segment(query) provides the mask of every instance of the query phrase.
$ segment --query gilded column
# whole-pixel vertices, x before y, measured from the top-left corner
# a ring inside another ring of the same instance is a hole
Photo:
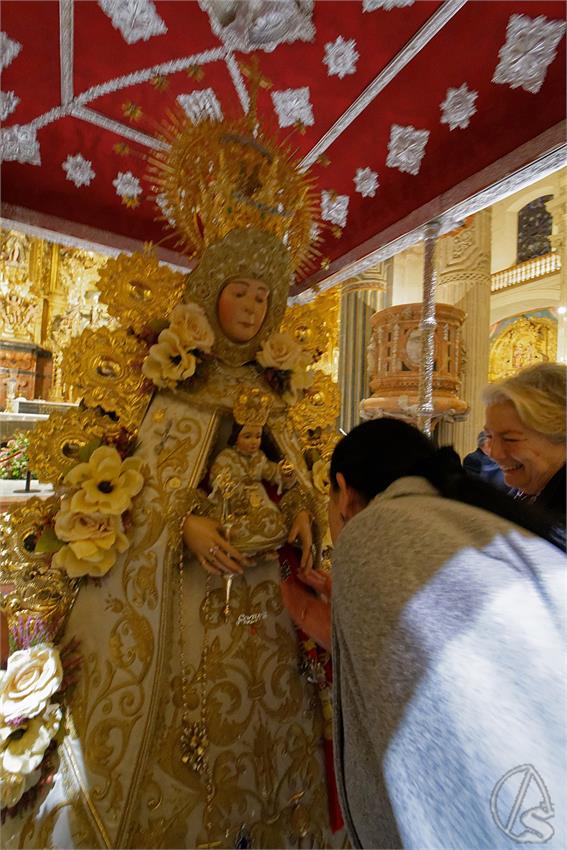
[[[552,250],[559,256],[561,265],[560,272],[560,303],[558,314],[557,360],[561,362],[567,362],[567,232],[566,214],[567,198],[567,188],[563,183],[550,201],[545,204],[553,219],[553,228],[551,238]]]
[[[465,421],[441,425],[438,437],[441,444],[452,443],[461,456],[475,449],[478,432],[482,429],[484,422],[484,409],[481,399],[482,391],[488,380],[491,279],[491,209],[486,209],[466,220],[463,227],[441,239],[438,244],[438,276],[437,299],[441,302],[454,304],[464,310],[466,316],[463,328],[464,366],[461,396],[469,404],[469,413]]]
[[[341,395],[340,428],[347,434],[360,420],[359,406],[361,401],[369,394],[368,384],[367,349],[371,334],[370,319],[373,314],[382,307],[383,294],[387,284],[387,277],[390,261],[385,261],[374,268],[347,282],[342,286],[340,329],[339,380]]]

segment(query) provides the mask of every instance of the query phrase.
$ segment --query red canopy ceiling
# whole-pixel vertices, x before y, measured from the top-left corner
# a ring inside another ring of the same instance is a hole
[[[313,39],[278,44],[272,51],[256,50],[262,72],[272,86],[260,92],[259,111],[265,127],[291,140],[312,168],[322,192],[329,192],[326,214],[336,226],[327,232],[321,253],[337,267],[347,251],[352,258],[363,244],[420,207],[563,121],[565,112],[564,4],[558,0],[505,0],[501,2],[405,0],[318,0],[311,11],[311,0],[280,0],[280,8],[305,9],[314,29]],[[120,238],[161,241],[165,234],[149,196],[145,157],[164,115],[180,96],[205,91],[227,116],[241,112],[248,83],[237,65],[251,58],[214,33],[209,15],[197,2],[148,0],[46,0],[27,2],[6,0],[2,4],[3,205],[6,218],[56,224],[51,216],[71,223],[74,233],[95,234],[93,228]],[[290,91],[282,96],[298,126],[287,127],[275,107],[278,93]],[[248,7],[274,12],[273,0],[257,0]],[[557,144],[558,134],[546,133],[547,144]],[[175,238],[161,244],[174,248]]]

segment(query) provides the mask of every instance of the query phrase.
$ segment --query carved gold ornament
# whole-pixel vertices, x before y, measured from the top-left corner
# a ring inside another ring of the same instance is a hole
[[[150,172],[156,196],[167,220],[180,236],[182,245],[190,255],[200,255],[206,247],[218,242],[234,229],[250,227],[270,232],[289,247],[295,269],[305,269],[316,257],[313,241],[313,226],[318,206],[313,180],[301,171],[290,150],[267,136],[259,125],[253,110],[248,116],[233,121],[213,121],[206,119],[194,125],[184,113],[173,117],[161,136],[168,146],[150,156]]]
[[[299,436],[304,445],[311,445],[313,441],[310,437],[311,433],[334,427],[339,410],[340,402],[340,390],[331,377],[316,369],[313,373],[313,382],[303,397],[289,409],[289,417],[292,427]]]
[[[554,319],[537,316],[524,315],[516,318],[492,341],[489,360],[489,382],[500,381],[526,367],[541,362],[554,362],[557,354],[557,323]]]
[[[291,264],[289,252],[277,238],[269,233],[253,229],[233,230],[221,241],[207,248],[198,266],[188,277],[185,301],[195,301],[202,306],[214,333],[215,341],[212,351],[221,360],[232,365],[240,365],[253,360],[263,341],[279,328],[285,309],[291,278]],[[243,344],[232,342],[226,337],[218,321],[217,304],[221,292],[227,282],[236,278],[253,278],[263,281],[270,290],[267,316],[261,328],[251,341]]]
[[[264,426],[268,417],[272,403],[271,397],[257,388],[246,388],[240,393],[235,401],[233,411],[233,415],[236,422],[241,425]]]
[[[59,508],[59,499],[56,495],[46,499],[34,497],[25,501],[8,514],[2,523],[3,543],[1,550],[0,565],[3,580],[10,582],[22,567],[34,567],[34,572],[41,573],[49,569],[51,553],[36,553],[35,548],[42,533],[47,527],[53,524],[53,519]]]
[[[163,319],[170,313],[172,307],[181,300],[185,286],[186,276],[159,263],[155,254],[149,251],[135,253],[131,255],[121,254],[117,257],[109,259],[101,271],[97,286],[101,293],[101,299],[107,306],[109,313],[118,319],[124,328],[131,328],[138,333],[142,332],[152,320]]]
[[[124,427],[131,429],[138,423],[151,392],[140,369],[148,348],[125,330],[110,331],[105,327],[95,331],[85,330],[66,350],[63,363],[63,380],[81,393],[85,404],[92,408],[99,406],[105,411],[116,415]]]
[[[323,313],[313,301],[307,304],[294,306],[286,311],[282,325],[281,330],[288,333],[302,348],[310,357],[312,363],[317,362],[327,350],[331,343],[332,335],[332,330]]]
[[[45,421],[41,422],[30,432],[28,454],[30,467],[40,480],[57,486],[72,466],[79,462],[79,453],[82,448],[93,441],[105,438],[111,442],[120,435],[121,425],[109,417],[88,409],[73,408],[63,412],[55,412]]]

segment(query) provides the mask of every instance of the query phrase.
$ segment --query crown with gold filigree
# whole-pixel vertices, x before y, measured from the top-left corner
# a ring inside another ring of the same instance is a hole
[[[271,408],[272,400],[269,395],[256,388],[246,388],[240,392],[234,403],[233,410],[233,415],[237,424],[241,425],[264,426],[266,422]]]
[[[289,148],[267,135],[258,122],[256,114],[257,87],[267,83],[256,68],[245,70],[251,81],[251,108],[248,114],[238,119],[216,121],[205,119],[194,125],[185,114],[170,115],[168,123],[162,130],[163,149],[149,155],[150,173],[156,201],[170,227],[178,233],[182,248],[192,256],[200,256],[206,247],[217,242],[233,229],[250,227],[276,235],[289,250],[295,270],[306,270],[317,255],[314,236],[318,205],[313,180],[304,173]]]

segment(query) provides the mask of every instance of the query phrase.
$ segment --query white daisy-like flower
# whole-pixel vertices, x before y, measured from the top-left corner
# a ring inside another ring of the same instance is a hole
[[[130,198],[135,199],[143,192],[139,179],[133,175],[130,171],[127,172],[119,172],[113,183],[116,190],[116,194],[122,198]]]
[[[364,197],[374,197],[379,183],[377,173],[368,167],[363,168],[358,168],[355,176],[353,179],[356,191]]]
[[[356,43],[354,39],[346,41],[341,35],[333,42],[329,42],[325,44],[325,55],[323,62],[328,66],[328,76],[337,75],[341,80],[345,75],[355,74],[359,54],[356,48]]]
[[[468,89],[467,84],[463,83],[459,88],[448,88],[445,99],[440,106],[442,112],[441,123],[448,124],[451,131],[456,128],[464,129],[469,126],[470,119],[476,112],[475,102],[478,96],[478,92]]]
[[[321,193],[321,217],[324,221],[328,221],[342,228],[346,226],[348,214],[349,199],[349,195],[338,195],[331,191],[323,190]]]
[[[96,175],[92,167],[92,162],[86,159],[78,152],[75,156],[68,155],[66,159],[62,164],[62,168],[66,173],[66,178],[77,187],[90,184]]]

